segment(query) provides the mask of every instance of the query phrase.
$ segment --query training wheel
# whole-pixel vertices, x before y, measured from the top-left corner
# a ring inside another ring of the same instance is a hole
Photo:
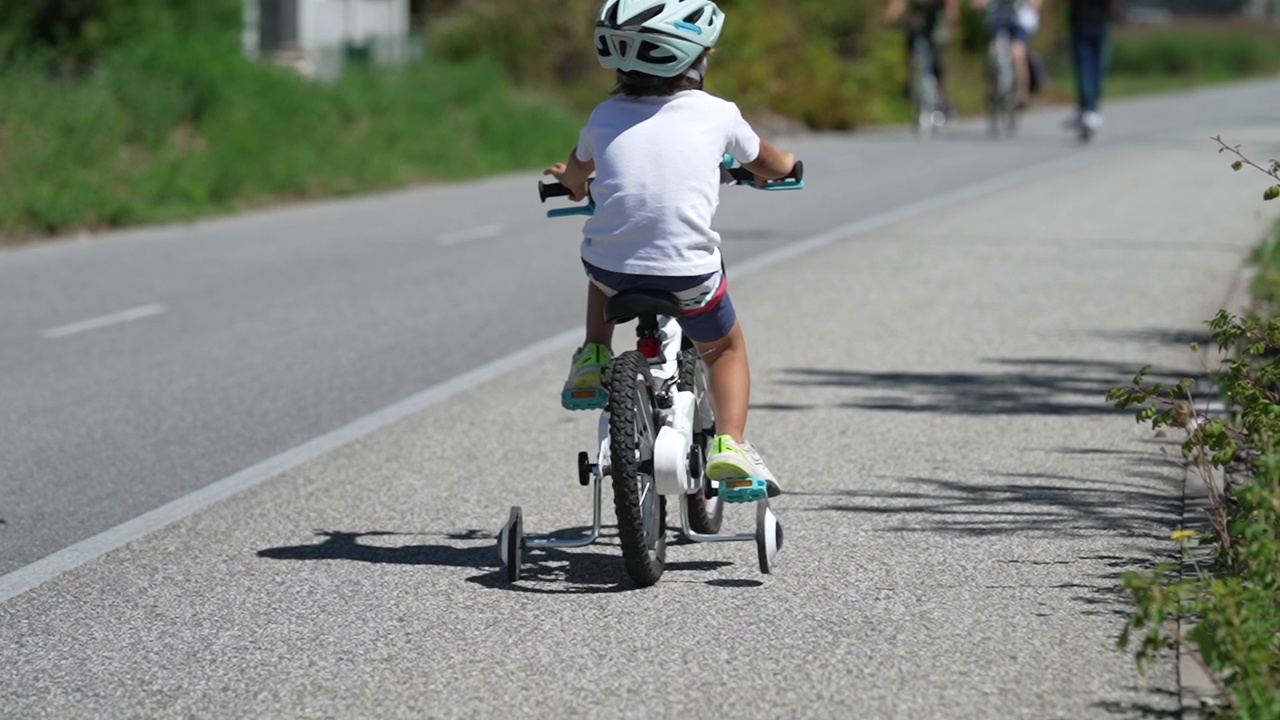
[[[762,573],[770,574],[773,561],[782,545],[783,539],[782,527],[776,516],[772,511],[767,500],[757,503],[755,540],[757,545],[759,565]]]
[[[506,576],[509,581],[514,582],[519,581],[522,552],[524,545],[522,522],[522,512],[520,506],[512,506],[508,522],[503,526],[499,534],[497,542],[500,559],[506,570]]]

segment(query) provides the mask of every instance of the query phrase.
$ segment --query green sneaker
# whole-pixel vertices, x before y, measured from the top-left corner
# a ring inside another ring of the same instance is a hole
[[[607,403],[608,395],[603,385],[603,371],[613,357],[609,347],[599,343],[587,343],[576,352],[573,358],[570,374],[562,392],[562,407],[571,410],[586,410],[603,409]]]
[[[747,442],[737,442],[729,435],[719,435],[713,441],[710,455],[705,471],[708,478],[717,482],[719,496],[724,502],[733,503],[758,501],[781,494],[781,489],[776,479],[764,463],[758,452]]]

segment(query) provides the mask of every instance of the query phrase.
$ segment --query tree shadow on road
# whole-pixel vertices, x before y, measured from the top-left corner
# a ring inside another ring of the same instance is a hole
[[[1149,694],[1164,700],[1165,708],[1150,702],[1126,701],[1097,701],[1091,705],[1112,715],[1130,718],[1182,718],[1180,694],[1174,690],[1161,688],[1145,688],[1129,687],[1129,691]]]
[[[540,594],[587,594],[620,592],[638,589],[626,573],[619,551],[601,552],[583,548],[569,550],[553,548],[525,549],[522,560],[520,584],[509,582],[499,562],[492,532],[473,529],[439,536],[453,542],[437,544],[377,545],[359,542],[361,538],[410,537],[417,534],[385,531],[350,532],[346,531],[314,530],[314,535],[324,538],[321,542],[264,549],[256,553],[258,557],[279,560],[342,560],[380,564],[418,565],[477,569],[486,571],[466,580],[486,588]],[[733,564],[725,561],[667,561],[666,572],[707,571]],[[557,531],[552,537],[569,538],[584,535],[590,528],[580,527]],[[602,536],[597,545],[616,545],[602,529]],[[464,544],[483,540],[481,545]]]
[[[814,368],[792,368],[782,372],[781,385],[820,387],[848,391],[852,397],[836,398],[835,406],[844,408],[951,415],[1100,415],[1123,413],[1106,402],[1105,395],[1112,388],[1128,384],[1138,368],[1134,363],[1054,358],[994,358],[981,361],[1002,369],[992,372],[916,372],[894,371],[883,372]],[[1185,374],[1169,369],[1153,369],[1148,376],[1154,379],[1176,380]],[[752,405],[756,409],[803,410],[812,406],[792,404]]]
[[[991,472],[987,477],[1002,477],[1027,482],[979,483],[941,478],[908,477],[895,480],[903,489],[876,488],[840,490],[818,495],[842,500],[804,508],[813,511],[897,517],[900,521],[883,529],[896,532],[921,532],[979,536],[1022,534],[1059,537],[1091,534],[1100,530],[1131,535],[1143,528],[1162,527],[1181,512],[1181,498],[1177,488],[1157,489],[1143,483],[1040,473]],[[1155,474],[1150,478],[1169,479]]]

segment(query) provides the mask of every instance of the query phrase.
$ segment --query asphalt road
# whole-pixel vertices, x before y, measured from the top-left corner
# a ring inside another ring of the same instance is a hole
[[[1111,105],[1105,133],[1089,148],[1068,140],[1054,111],[1033,113],[1019,138],[994,143],[969,123],[928,144],[898,132],[803,137],[783,143],[805,158],[809,188],[797,194],[726,190],[718,218],[731,270],[744,269],[734,291],[752,343],[757,392],[751,431],[792,493],[777,504],[788,534],[778,574],[760,581],[749,546],[672,548],[673,569],[656,589],[627,593],[615,545],[546,556],[516,591],[499,581],[491,539],[511,503],[524,504],[532,531],[585,522],[586,498],[570,477],[573,454],[593,435],[590,419],[558,410],[555,396],[565,360],[557,353],[444,401],[68,572],[0,604],[0,700],[20,716],[664,717],[696,711],[752,717],[1113,717],[1172,707],[1173,664],[1140,677],[1112,647],[1124,608],[1111,591],[1117,573],[1169,555],[1182,472],[1126,416],[1107,411],[1100,394],[1149,361],[1182,372],[1194,365],[1181,342],[1221,305],[1263,223],[1259,183],[1231,173],[1207,136],[1218,133],[1280,155],[1263,130],[1280,120],[1280,84],[1272,82]],[[573,220],[542,220],[530,173],[497,179],[7,251],[0,258],[0,572],[11,572],[437,384],[580,324],[582,289]]]

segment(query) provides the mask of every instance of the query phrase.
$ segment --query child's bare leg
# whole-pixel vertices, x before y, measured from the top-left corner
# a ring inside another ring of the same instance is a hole
[[[1014,41],[1011,45],[1011,52],[1015,70],[1017,98],[1024,103],[1029,100],[1030,92],[1030,72],[1027,55],[1027,47],[1022,41]]]
[[[593,283],[589,281],[586,322],[586,343],[596,342],[610,348],[613,333],[614,325],[605,320],[605,308],[608,298],[603,291]]]
[[[745,340],[740,323],[736,322],[728,335],[719,340],[707,343],[695,341],[695,346],[709,369],[709,383],[716,419],[717,433],[731,436],[736,442],[742,442],[750,398],[750,374]]]

